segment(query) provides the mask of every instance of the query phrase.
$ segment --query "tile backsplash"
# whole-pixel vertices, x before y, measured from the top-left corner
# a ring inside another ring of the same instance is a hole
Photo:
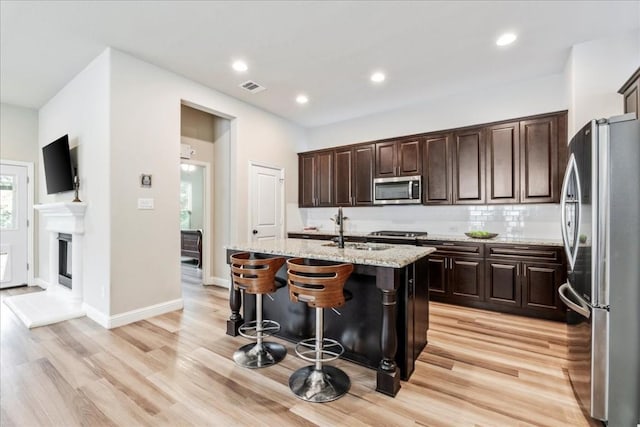
[[[380,230],[423,231],[435,234],[455,235],[474,230],[482,230],[499,233],[506,237],[519,237],[561,239],[560,224],[560,204],[538,204],[536,205],[487,205],[465,206],[395,206],[373,207],[343,208],[344,214],[348,219],[345,223],[345,231],[363,233]],[[329,219],[337,213],[337,208],[302,208],[296,221],[288,222],[290,231],[300,231],[300,223],[304,226],[316,226],[322,231],[334,231],[334,223]]]

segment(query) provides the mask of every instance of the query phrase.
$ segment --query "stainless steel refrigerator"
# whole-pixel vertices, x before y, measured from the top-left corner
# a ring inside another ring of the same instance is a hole
[[[640,124],[634,113],[608,119],[594,120],[586,124],[572,139],[569,146],[569,157],[561,195],[562,234],[568,261],[567,282],[559,287],[560,297],[568,307],[568,321],[569,375],[574,392],[585,413],[612,426],[634,426],[640,423],[640,151]]]

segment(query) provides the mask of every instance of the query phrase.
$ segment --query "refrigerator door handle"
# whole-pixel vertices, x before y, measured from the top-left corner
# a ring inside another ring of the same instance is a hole
[[[561,229],[564,247],[569,264],[570,270],[573,270],[577,257],[581,207],[581,194],[577,166],[574,154],[572,153],[569,159],[565,173],[562,187],[560,209],[561,207]],[[566,213],[567,199],[567,191],[571,177],[575,175],[576,194],[572,196],[578,200],[572,200],[571,203],[576,205],[577,209],[576,213],[576,217],[572,219],[574,222],[574,242],[569,242],[569,236]],[[570,244],[573,243],[573,252]]]
[[[558,292],[560,299],[571,309],[584,317],[588,319],[591,315],[591,311],[589,305],[580,298],[575,292],[572,288],[568,282],[563,284],[559,287]],[[572,294],[579,303],[574,302],[566,293]]]

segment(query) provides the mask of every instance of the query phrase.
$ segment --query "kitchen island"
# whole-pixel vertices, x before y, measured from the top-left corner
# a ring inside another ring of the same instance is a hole
[[[400,387],[400,379],[407,380],[414,370],[415,361],[425,345],[428,326],[428,306],[427,257],[435,248],[404,245],[391,245],[348,243],[343,250],[328,242],[297,239],[274,240],[227,246],[227,256],[237,252],[249,252],[259,259],[276,255],[312,259],[318,262],[344,262],[354,264],[354,271],[345,285],[345,291],[353,297],[337,313],[331,310],[325,310],[325,336],[340,341],[346,349],[343,358],[377,370],[376,390],[387,395],[395,396]],[[294,342],[314,336],[315,319],[313,310],[305,304],[290,302],[287,287],[283,286],[272,295],[273,299],[264,298],[264,317],[279,322],[282,328],[276,336]],[[229,301],[231,314],[227,324],[227,335],[238,336],[238,328],[243,322],[255,319],[255,298],[246,294],[241,308],[241,293],[231,288]],[[277,280],[286,283],[286,263],[277,274]]]

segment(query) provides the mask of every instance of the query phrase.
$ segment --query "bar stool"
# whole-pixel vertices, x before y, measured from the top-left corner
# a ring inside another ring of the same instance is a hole
[[[260,368],[275,364],[283,360],[286,354],[286,348],[281,344],[263,341],[263,337],[267,337],[281,330],[278,322],[271,320],[264,320],[262,310],[262,296],[276,291],[279,287],[283,287],[284,283],[277,285],[275,275],[286,260],[282,257],[263,259],[251,259],[249,252],[231,254],[230,259],[232,284],[236,290],[242,290],[247,294],[256,294],[256,320],[245,323],[239,327],[238,332],[241,336],[251,339],[256,340],[255,344],[251,343],[241,347],[234,353],[233,358],[238,365],[248,368]]]
[[[299,258],[287,259],[289,294],[291,300],[295,302],[303,302],[316,309],[316,333],[314,338],[302,340],[296,345],[295,350],[299,357],[315,364],[299,369],[290,376],[289,385],[293,393],[302,400],[319,403],[332,401],[346,394],[350,387],[350,380],[346,373],[333,366],[324,365],[324,363],[337,359],[344,353],[344,348],[338,341],[323,337],[323,320],[324,308],[334,309],[345,304],[344,284],[354,269],[352,264],[325,265],[309,265],[310,260]]]

